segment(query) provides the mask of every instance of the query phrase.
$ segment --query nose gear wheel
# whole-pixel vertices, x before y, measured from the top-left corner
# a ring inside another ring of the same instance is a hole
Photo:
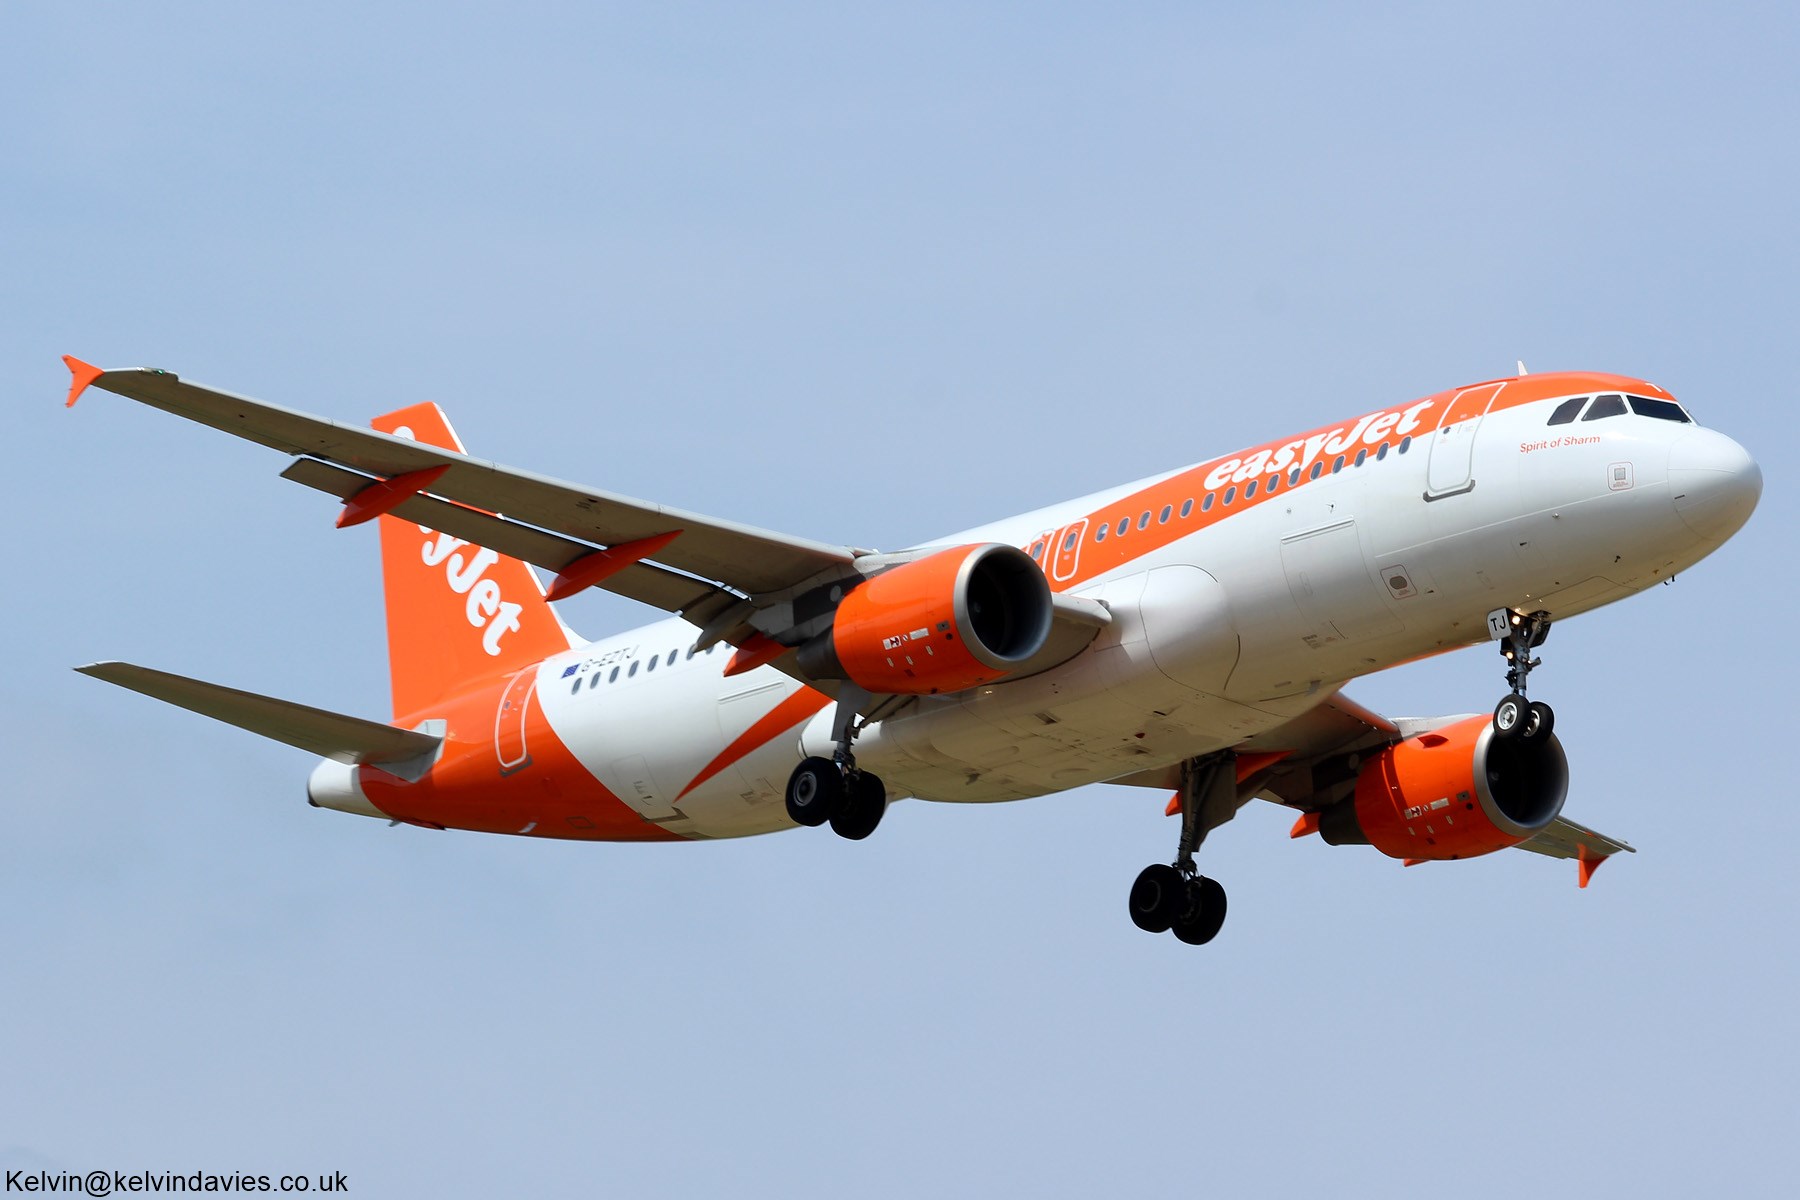
[[[1494,734],[1499,738],[1535,741],[1549,737],[1554,724],[1554,713],[1546,703],[1529,701],[1526,694],[1530,672],[1543,660],[1531,657],[1531,651],[1546,641],[1551,625],[1550,615],[1543,611],[1525,613],[1509,609],[1497,609],[1488,615],[1489,628],[1500,640],[1500,651],[1508,664],[1506,679],[1510,692],[1496,706],[1493,719]]]

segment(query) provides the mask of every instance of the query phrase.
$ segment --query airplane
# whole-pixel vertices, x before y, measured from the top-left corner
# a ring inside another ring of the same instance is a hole
[[[724,838],[827,825],[848,840],[870,837],[895,798],[971,804],[1020,800],[1105,781],[1172,792],[1165,811],[1181,818],[1174,859],[1144,868],[1127,895],[1136,926],[1200,945],[1217,936],[1228,908],[1224,888],[1195,865],[1203,839],[1256,797],[1295,810],[1292,836],[1368,846],[1409,866],[1518,848],[1576,862],[1580,887],[1608,857],[1632,847],[1561,816],[1570,777],[1550,706],[1527,692],[1551,625],[1667,581],[1719,548],[1753,513],[1762,475],[1748,452],[1649,381],[1592,372],[1521,374],[1458,387],[906,548],[882,552],[781,534],[536,475],[469,456],[435,403],[412,404],[360,428],[213,389],[155,368],[104,370],[69,356],[69,407],[92,385],[291,455],[282,476],[339,500],[338,526],[379,525],[394,719],[376,722],[117,661],[77,670],[322,756],[306,784],[311,805],[428,829],[618,842]],[[1390,719],[1354,703],[1341,689],[1358,676],[1485,641],[1498,643],[1508,688],[1491,713]],[[574,636],[552,606],[590,587],[660,608],[667,618],[596,642]]]

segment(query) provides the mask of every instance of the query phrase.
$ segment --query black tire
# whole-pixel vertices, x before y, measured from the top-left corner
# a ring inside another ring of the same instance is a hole
[[[845,791],[843,776],[836,764],[825,758],[807,757],[796,767],[788,782],[785,795],[787,812],[791,820],[800,826],[817,827],[829,821],[842,805]]]
[[[1183,910],[1170,927],[1176,938],[1189,945],[1203,945],[1214,939],[1222,927],[1227,911],[1227,899],[1223,887],[1213,879],[1203,877],[1191,881]]]
[[[1528,719],[1530,707],[1524,696],[1513,692],[1501,700],[1496,707],[1493,718],[1493,726],[1496,736],[1509,739],[1521,736]]]
[[[840,836],[849,840],[863,840],[873,833],[881,821],[886,809],[885,787],[879,777],[866,772],[858,772],[849,780],[845,795],[837,811],[830,818],[831,828]]]
[[[1527,715],[1520,736],[1521,740],[1527,742],[1538,742],[1549,738],[1554,728],[1554,714],[1550,706],[1542,702],[1532,702],[1528,707]]]
[[[1186,902],[1186,885],[1180,873],[1171,865],[1157,864],[1144,869],[1133,883],[1129,898],[1130,915],[1135,925],[1146,932],[1160,933],[1168,930]]]

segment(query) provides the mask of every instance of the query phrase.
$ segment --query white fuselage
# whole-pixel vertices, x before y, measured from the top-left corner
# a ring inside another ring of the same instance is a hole
[[[996,541],[1042,551],[1051,585],[1106,603],[1114,620],[1082,654],[1048,672],[951,695],[921,697],[858,735],[857,762],[885,780],[889,794],[945,801],[1006,801],[1132,775],[1242,742],[1319,704],[1351,678],[1486,638],[1485,614],[1502,606],[1567,618],[1665,580],[1715,549],[1745,517],[1741,478],[1756,467],[1731,439],[1689,423],[1627,415],[1555,426],[1545,424],[1562,399],[1557,396],[1433,428],[1355,466],[1355,427],[1331,443],[1289,445],[1253,503],[1222,495],[1238,476],[1229,463],[1156,477],[939,539],[931,546]],[[541,665],[536,690],[550,726],[587,769],[632,808],[671,832],[707,838],[790,828],[781,793],[789,772],[803,754],[829,754],[831,709],[820,699],[810,722],[758,743],[753,726],[805,688],[773,667],[726,678],[727,650],[689,655],[698,630],[672,618],[574,649]],[[1112,554],[1154,532],[1161,544],[1096,573],[1083,567],[1082,555]],[[1173,481],[1191,481],[1192,508],[1162,501]],[[1138,497],[1155,494],[1157,506],[1137,515]]]

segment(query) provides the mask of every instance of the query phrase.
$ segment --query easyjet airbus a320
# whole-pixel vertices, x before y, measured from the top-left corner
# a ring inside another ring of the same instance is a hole
[[[1181,829],[1173,862],[1146,867],[1128,893],[1134,923],[1196,945],[1214,938],[1226,914],[1225,891],[1193,862],[1203,838],[1255,797],[1295,809],[1294,835],[1365,845],[1410,864],[1518,848],[1577,861],[1580,884],[1625,844],[1562,817],[1569,772],[1548,705],[1527,697],[1527,681],[1551,624],[1643,590],[1708,556],[1745,523],[1761,495],[1760,469],[1733,439],[1698,425],[1672,395],[1641,379],[1585,373],[1526,375],[1456,388],[895,552],[879,552],[791,537],[522,472],[468,456],[436,405],[413,405],[358,428],[189,383],[162,369],[103,370],[71,358],[70,405],[92,385],[295,456],[282,475],[340,500],[339,526],[379,521],[395,719],[380,724],[120,662],[94,663],[83,672],[324,756],[307,785],[312,805],[430,828],[610,842],[722,838],[827,824],[847,839],[870,836],[893,798],[970,802],[1017,800],[1104,781],[1172,791]],[[1391,720],[1355,704],[1339,691],[1353,677],[1487,639],[1501,646],[1508,690],[1491,714]],[[592,586],[647,603],[668,618],[594,643],[572,636],[551,603]]]

